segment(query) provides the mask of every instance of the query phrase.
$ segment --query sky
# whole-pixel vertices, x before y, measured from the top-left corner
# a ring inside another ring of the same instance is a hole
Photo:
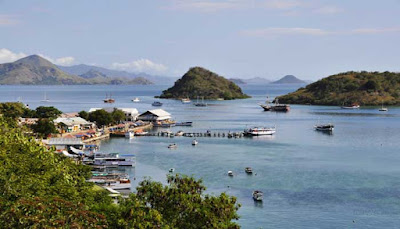
[[[228,78],[243,78],[262,77],[274,80],[290,73],[302,79],[315,80],[334,74],[347,71],[400,71],[400,0],[338,0],[334,1],[320,0],[119,0],[115,1],[97,0],[25,0],[0,0],[0,63],[12,62],[27,55],[38,54],[57,64],[64,65],[87,64],[134,72],[144,72],[157,75],[180,77],[191,67],[201,66]]]

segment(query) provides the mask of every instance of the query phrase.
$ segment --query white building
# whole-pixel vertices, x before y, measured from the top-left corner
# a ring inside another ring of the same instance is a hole
[[[138,120],[147,121],[162,121],[171,119],[171,114],[161,109],[156,109],[152,110],[149,110],[141,114],[137,117]]]
[[[84,119],[80,117],[66,118],[61,118],[61,117],[54,120],[54,124],[58,126],[62,131],[60,132],[75,132],[77,131],[91,129],[95,127],[94,123],[89,122]]]
[[[125,114],[125,121],[135,121],[137,118],[139,114],[138,110],[135,108],[116,108],[116,109],[123,111]],[[111,113],[115,108],[109,107],[110,108],[91,108],[89,111],[89,113],[94,112],[94,111],[103,109],[108,112]]]

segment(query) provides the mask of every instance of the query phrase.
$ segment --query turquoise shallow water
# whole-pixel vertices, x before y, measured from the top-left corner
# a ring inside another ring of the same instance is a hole
[[[209,130],[214,131],[238,131],[253,125],[277,125],[277,134],[272,137],[234,139],[220,138],[198,138],[200,144],[195,147],[191,146],[191,138],[182,138],[143,137],[130,140],[122,139],[112,139],[101,144],[101,151],[108,152],[133,153],[137,155],[137,167],[129,172],[137,178],[133,185],[146,176],[164,183],[168,169],[174,167],[176,172],[195,176],[203,179],[209,193],[225,192],[237,196],[242,206],[239,212],[241,216],[239,223],[245,228],[397,228],[400,223],[400,142],[400,108],[390,107],[385,114],[373,107],[363,108],[359,110],[342,110],[336,107],[322,106],[304,106],[294,105],[289,113],[264,112],[256,103],[263,102],[267,93],[272,97],[295,90],[300,85],[290,86],[271,86],[245,86],[244,91],[254,97],[246,100],[210,102],[210,106],[202,108],[182,104],[178,101],[170,100],[163,100],[165,109],[178,121],[194,121],[194,127],[175,127],[171,129],[197,132]],[[112,92],[117,102],[111,106],[125,107],[135,107],[141,112],[152,108],[153,96],[158,94],[166,87],[158,86],[0,86],[0,101],[16,101],[19,96],[33,108],[39,105],[52,105],[66,112],[78,111],[92,107],[110,106],[102,103],[105,93]],[[319,121],[335,123],[334,135],[329,135],[314,131],[312,127]],[[263,190],[265,196],[262,204],[255,204],[251,197],[251,192],[255,189]],[[244,173],[245,166],[251,166],[258,175],[249,176]],[[167,145],[173,142],[178,143],[178,150],[167,150]],[[44,96],[45,91],[51,102],[44,104],[39,102]],[[233,170],[237,175],[232,178],[226,175],[227,170]],[[130,101],[134,97],[141,97],[141,102],[137,104]]]

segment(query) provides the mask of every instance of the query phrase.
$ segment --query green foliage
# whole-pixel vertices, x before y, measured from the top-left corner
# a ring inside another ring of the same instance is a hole
[[[208,70],[200,67],[194,67],[189,70],[183,77],[175,82],[174,86],[164,91],[160,96],[160,98],[188,98],[194,99],[198,97],[198,96],[203,97],[206,99],[215,99],[222,98],[226,100],[235,99],[240,99],[249,98],[249,96],[243,93],[240,87],[231,81]]]
[[[327,77],[306,86],[306,88],[301,88],[292,93],[279,97],[279,101],[283,103],[302,104],[329,105],[338,105],[356,103],[364,105],[379,105],[382,103],[389,105],[400,105],[400,73],[382,72],[369,72],[363,71],[361,72],[347,72]]]
[[[115,107],[111,114],[113,122],[116,123],[118,123],[125,120],[125,113],[123,111],[116,108]]]
[[[89,113],[85,111],[80,111],[78,114],[80,115],[78,116],[86,120],[89,120]]]
[[[100,127],[108,125],[112,123],[113,119],[110,113],[109,113],[103,109],[99,110],[97,110],[93,112],[89,113],[89,121],[97,123],[95,124]]]
[[[60,115],[62,114],[62,112],[56,108],[52,106],[48,107],[42,106],[38,106],[40,107],[37,107],[35,111],[36,111],[36,117],[39,118],[55,119],[56,118]]]
[[[2,201],[0,220],[1,224],[0,228],[107,228],[107,222],[104,216],[95,212],[89,211],[85,205],[63,200],[63,199],[55,197],[51,198],[43,198],[36,197],[32,198],[22,198],[14,202],[9,202],[5,203]]]
[[[26,109],[24,105],[25,104],[23,104],[19,102],[7,102],[5,103],[0,103],[0,114],[1,114],[5,117],[10,117],[15,119],[16,118],[21,117],[24,113]]]
[[[36,124],[31,125],[31,129],[36,133],[37,133],[39,137],[43,137],[45,138],[54,133],[58,133],[58,131],[53,123],[54,122],[47,118],[40,118],[37,122]]]

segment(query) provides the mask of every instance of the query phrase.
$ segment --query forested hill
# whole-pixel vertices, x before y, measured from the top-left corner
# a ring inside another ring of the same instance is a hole
[[[400,73],[386,72],[368,72],[364,71],[360,72],[355,72],[351,71],[349,72],[341,73],[324,78],[316,82],[309,84],[305,88],[301,88],[294,92],[283,96],[278,97],[280,103],[298,104],[331,105],[341,105],[345,104],[358,103],[362,105],[379,105],[383,103],[389,105],[400,105]]]

